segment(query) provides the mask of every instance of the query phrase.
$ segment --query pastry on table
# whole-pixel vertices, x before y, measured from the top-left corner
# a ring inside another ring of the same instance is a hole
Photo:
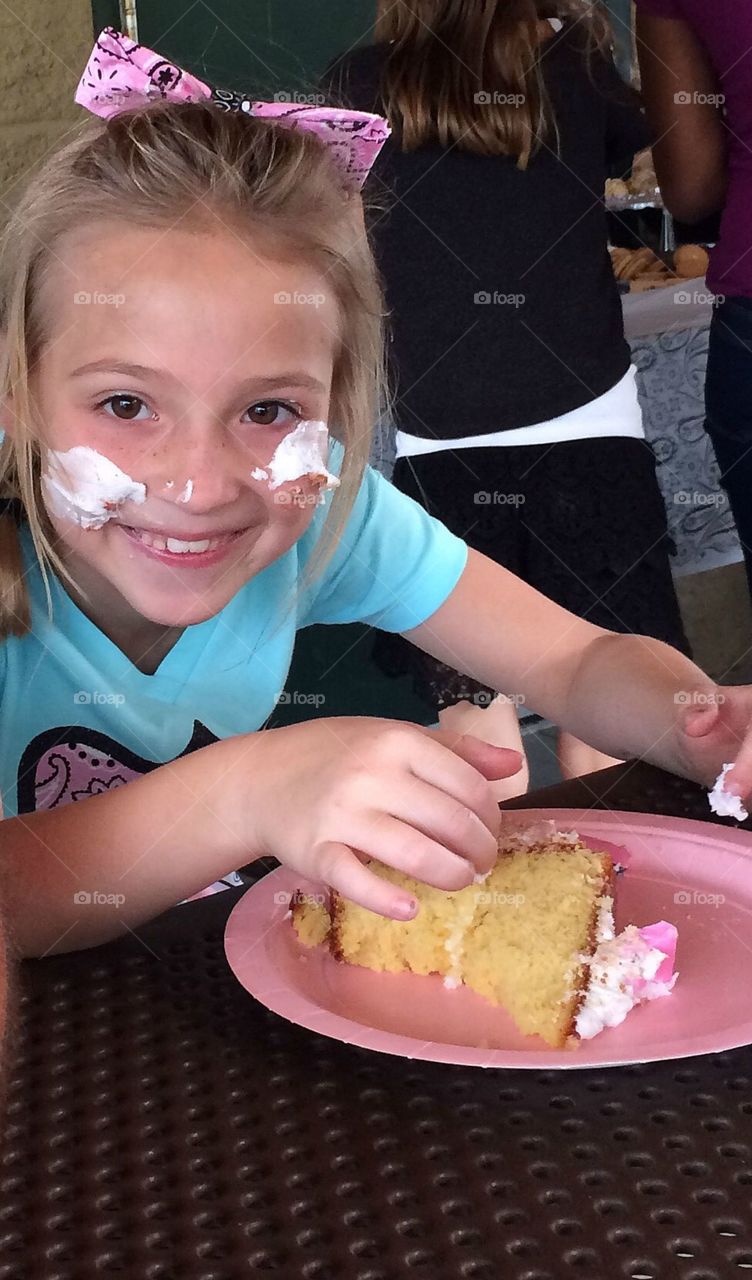
[[[705,277],[709,263],[708,251],[698,244],[687,244],[678,247],[674,252],[673,257],[674,269],[678,276],[685,278]]]

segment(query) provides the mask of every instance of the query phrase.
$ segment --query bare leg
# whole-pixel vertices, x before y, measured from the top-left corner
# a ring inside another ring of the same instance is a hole
[[[515,706],[502,695],[485,708],[464,700],[439,712],[439,721],[441,728],[454,732],[471,734],[493,745],[513,748],[522,754],[522,766],[519,772],[511,777],[492,782],[491,786],[495,797],[500,802],[526,793],[529,782],[529,771]]]
[[[599,751],[563,730],[559,732],[557,753],[560,769],[564,779],[574,778],[612,766],[622,762]]]

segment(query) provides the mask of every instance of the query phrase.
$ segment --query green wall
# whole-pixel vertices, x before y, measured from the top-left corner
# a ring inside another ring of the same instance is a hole
[[[140,41],[179,63],[208,82],[265,97],[280,91],[312,91],[322,71],[334,57],[353,46],[370,41],[377,0],[214,0],[210,9],[200,1],[193,6],[182,0],[139,0],[137,4]],[[622,70],[628,74],[630,51],[630,0],[605,0],[614,24],[617,59]],[[108,24],[120,29],[118,0],[93,0],[93,25],[96,32]]]
[[[137,6],[140,42],[160,52],[211,84],[252,93],[253,97],[272,97],[275,92],[311,92],[328,63],[345,50],[370,41],[377,0],[272,0],[214,0],[211,6],[185,4],[185,0],[142,0]],[[109,25],[120,28],[119,7],[113,0],[93,0],[94,29]]]

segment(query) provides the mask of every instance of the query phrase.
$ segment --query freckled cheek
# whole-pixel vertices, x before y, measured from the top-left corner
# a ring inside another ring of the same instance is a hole
[[[266,489],[265,500],[268,523],[293,540],[297,539],[307,528],[317,507],[317,496],[310,486],[301,481],[288,483],[270,491],[264,483],[260,487]]]
[[[243,431],[234,431],[233,435],[236,442],[242,445],[250,466],[267,467],[279,443],[289,431],[275,427],[266,427],[258,425]]]
[[[63,450],[79,445],[87,446],[103,453],[124,452],[124,457],[130,445],[125,431],[112,429],[126,424],[119,424],[113,419],[104,421],[99,413],[74,407],[64,411],[62,418],[56,418],[53,405],[50,415],[46,420],[47,424],[43,442],[51,449]]]

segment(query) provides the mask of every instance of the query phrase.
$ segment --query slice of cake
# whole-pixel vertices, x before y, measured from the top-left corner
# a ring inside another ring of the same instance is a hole
[[[541,1036],[551,1047],[560,1048],[619,1023],[636,1003],[670,992],[676,932],[669,924],[638,931],[633,925],[615,938],[613,915],[615,868],[611,854],[590,848],[575,832],[558,832],[551,821],[504,837],[494,869],[459,891],[444,891],[422,883],[375,861],[370,864],[372,871],[412,892],[421,905],[416,919],[406,922],[387,919],[332,893],[328,909],[304,894],[292,902],[292,919],[300,940],[309,947],[325,943],[337,959],[378,971],[441,975],[447,988],[464,984],[509,1012],[523,1034]]]

